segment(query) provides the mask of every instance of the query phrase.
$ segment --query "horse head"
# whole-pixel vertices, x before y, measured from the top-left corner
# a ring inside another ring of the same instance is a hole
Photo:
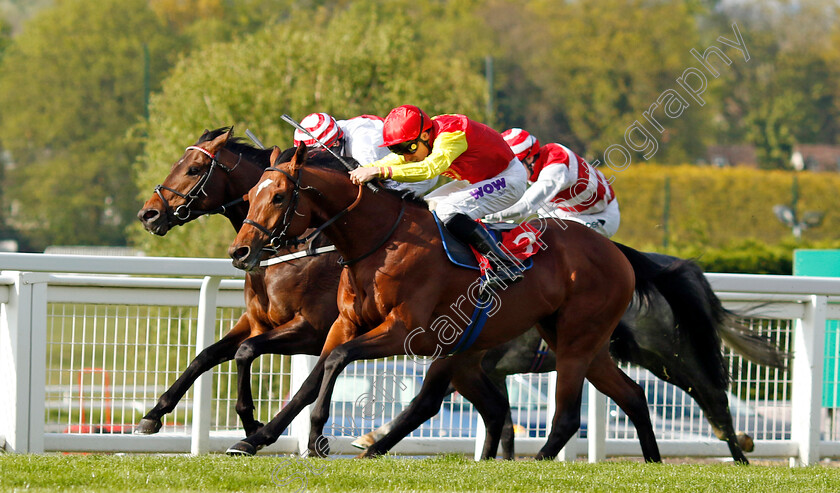
[[[205,214],[220,213],[228,215],[235,228],[239,228],[244,217],[244,208],[237,218],[231,215],[237,206],[243,202],[243,196],[268,164],[268,152],[247,145],[233,138],[233,127],[224,127],[211,131],[206,130],[194,145],[188,146],[180,159],[173,165],[169,174],[161,184],[156,186],[153,195],[147,200],[137,216],[147,231],[163,236],[173,227],[187,223]]]
[[[301,169],[307,160],[307,147],[302,142],[297,148],[290,161],[284,162],[279,148],[275,147],[272,152],[270,160],[274,165],[266,169],[256,185],[248,193],[249,210],[243,225],[228,251],[235,267],[250,271],[255,269],[267,246],[277,248],[294,240],[304,233],[309,226],[311,211],[308,201],[301,200],[302,191],[314,189],[301,185]]]

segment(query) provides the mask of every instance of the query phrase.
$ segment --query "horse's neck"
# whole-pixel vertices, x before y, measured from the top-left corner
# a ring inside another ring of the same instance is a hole
[[[225,188],[224,203],[228,203],[246,195],[250,189],[254,187],[268,165],[268,162],[262,163],[253,162],[224,147],[219,157],[220,161],[224,160],[223,164],[233,170],[228,175],[227,185]],[[231,207],[223,213],[231,223],[234,229],[238,232],[247,216],[249,206],[246,200]]]
[[[430,224],[429,234],[435,234],[430,230],[434,227],[434,219],[428,210],[419,208],[384,191],[380,191],[375,195],[364,188],[362,198],[358,205],[341,219],[327,228],[325,232],[346,261],[356,259],[369,253],[379,244],[384,241],[379,250],[384,249],[385,245],[393,243],[403,229]],[[318,214],[322,222],[330,219],[352,203],[356,198],[359,189],[353,188],[352,192],[335,199],[332,207],[321,209]],[[406,209],[400,219],[402,208]],[[399,219],[399,225],[395,226]]]

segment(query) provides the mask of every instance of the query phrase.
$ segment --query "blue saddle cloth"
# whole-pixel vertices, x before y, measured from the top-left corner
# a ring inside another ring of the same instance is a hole
[[[476,270],[480,270],[477,260],[470,247],[459,240],[447,229],[435,213],[433,213],[442,241],[443,246],[449,260],[454,264],[459,266]],[[501,223],[486,224],[487,228],[495,238],[497,242],[501,242],[501,233],[516,228],[519,224]],[[529,258],[522,262],[524,271],[530,269],[533,265],[533,259]]]

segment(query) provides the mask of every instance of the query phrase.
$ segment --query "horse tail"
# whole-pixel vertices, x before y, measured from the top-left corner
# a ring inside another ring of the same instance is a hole
[[[777,345],[751,328],[737,321],[749,315],[741,314],[723,308],[701,270],[702,279],[698,278],[708,291],[710,301],[717,302],[712,307],[720,321],[717,327],[724,344],[734,351],[753,363],[774,368],[784,368],[790,358],[789,354],[779,349]]]
[[[658,264],[645,257],[643,253],[620,243],[613,242],[625,256],[632,266],[636,278],[635,287],[635,293],[638,298],[640,303],[644,306],[649,305],[652,297],[656,294],[658,287],[653,281],[664,272],[666,267]]]
[[[733,313],[732,322],[721,327],[721,337],[727,346],[750,361],[757,364],[777,368],[784,368],[791,355],[782,351],[774,344],[750,328],[737,323],[734,319],[738,316]]]
[[[781,350],[766,337],[761,335],[751,328],[739,322],[738,319],[749,316],[728,310],[724,307],[712,288],[701,267],[694,261],[659,255],[659,257],[673,260],[673,268],[682,276],[685,285],[692,285],[697,291],[698,299],[705,301],[700,305],[703,311],[708,314],[706,318],[716,330],[723,343],[731,349],[745,358],[754,363],[775,368],[784,368],[789,358],[789,354]]]
[[[720,333],[726,319],[726,311],[706,280],[704,274],[697,264],[689,260],[655,254],[647,254],[614,242],[632,265],[637,279],[637,285],[642,282],[642,295],[651,292],[650,284],[664,297],[674,315],[675,331],[678,338],[687,338],[694,352],[699,356],[707,377],[721,388],[728,388],[730,377],[721,347],[722,342]]]

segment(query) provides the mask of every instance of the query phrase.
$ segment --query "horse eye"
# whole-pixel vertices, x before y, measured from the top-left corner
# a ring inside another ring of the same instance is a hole
[[[274,194],[272,201],[274,204],[279,205],[284,201],[284,197],[282,194],[276,193],[278,194]]]
[[[201,171],[199,167],[195,166],[190,166],[187,171],[187,175],[192,176],[198,175]]]

